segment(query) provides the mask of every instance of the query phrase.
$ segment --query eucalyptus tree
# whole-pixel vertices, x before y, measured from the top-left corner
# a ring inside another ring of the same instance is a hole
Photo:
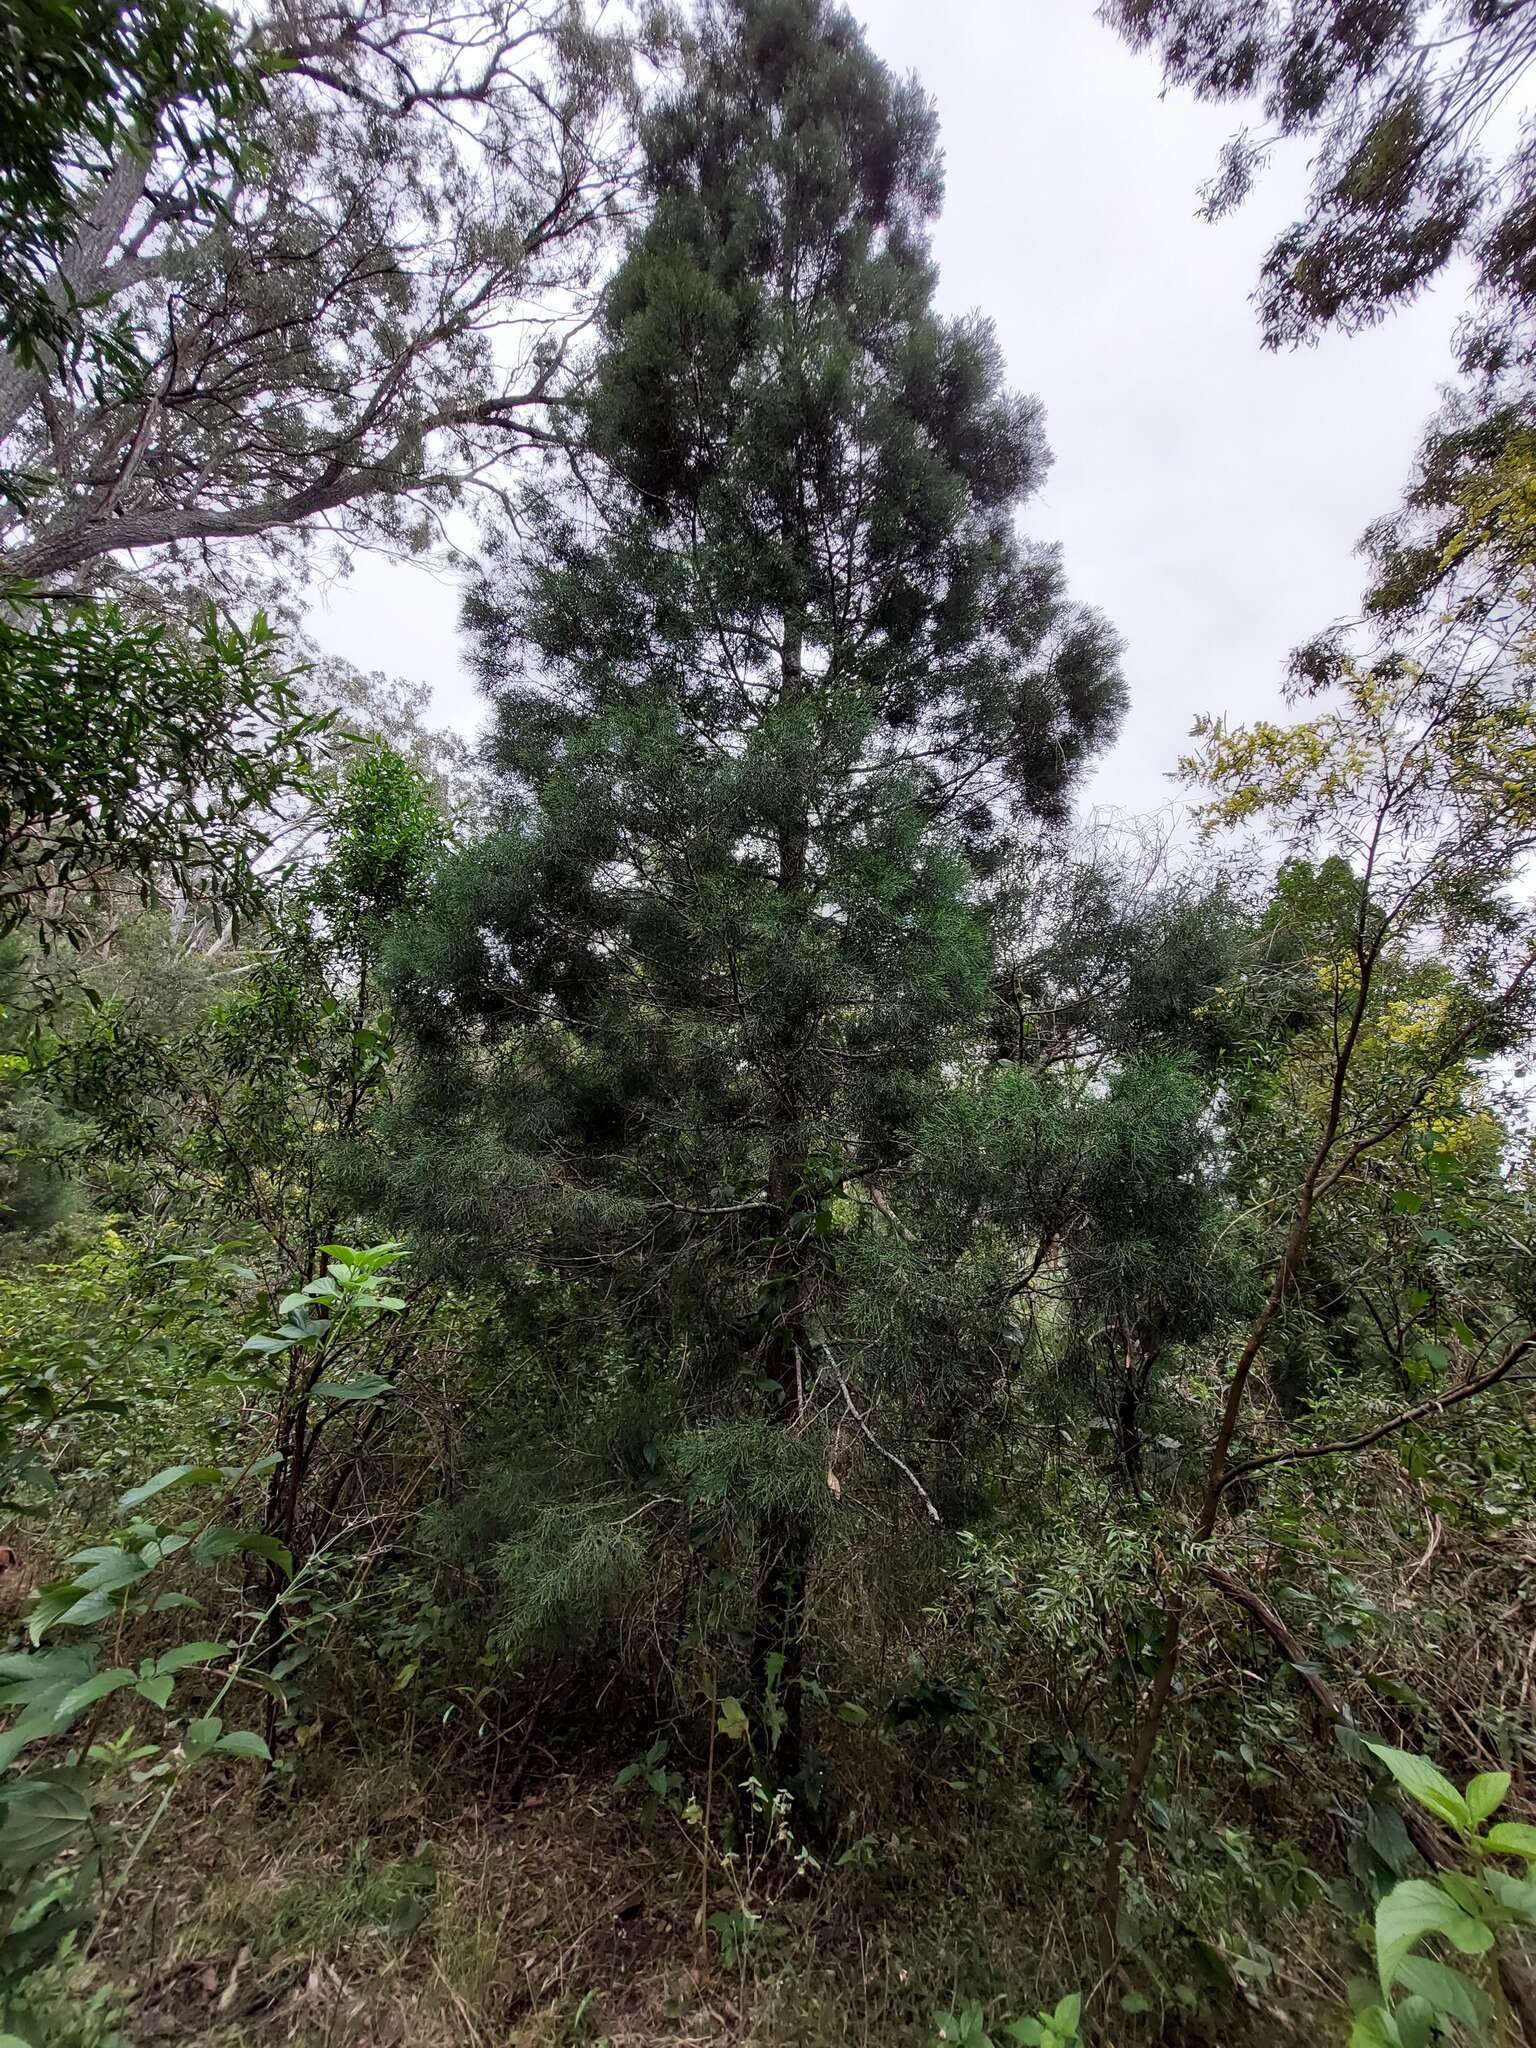
[[[1498,607],[1509,579],[1495,549],[1447,548],[1462,528],[1464,501],[1506,492],[1513,473],[1528,472],[1536,407],[1531,383],[1536,292],[1536,157],[1526,132],[1500,134],[1511,108],[1527,114],[1536,46],[1536,15],[1526,1],[1488,7],[1477,0],[1389,0],[1365,6],[1330,0],[1103,0],[1099,14],[1135,48],[1157,51],[1166,81],[1213,102],[1258,102],[1260,119],[1233,135],[1202,198],[1205,217],[1216,220],[1244,202],[1272,155],[1294,142],[1310,146],[1310,183],[1301,216],[1275,238],[1263,261],[1254,298],[1265,346],[1280,349],[1370,327],[1466,266],[1473,283],[1455,344],[1464,385],[1450,392],[1428,425],[1403,502],[1365,537],[1376,569],[1366,609],[1394,620],[1445,602]]]
[[[1022,539],[1016,517],[1047,465],[1038,405],[1009,393],[990,326],[936,315],[926,229],[942,197],[935,116],[916,84],[895,80],[828,0],[722,0],[701,10],[677,87],[659,96],[642,125],[647,220],[606,291],[574,488],[552,490],[469,611],[479,664],[494,705],[498,828],[454,865],[399,946],[399,1002],[416,1035],[415,1071],[389,1140],[395,1202],[431,1267],[511,1285],[529,1273],[563,1276],[612,1331],[603,1374],[622,1356],[651,1418],[646,1462],[612,1463],[544,1525],[633,1572],[669,1533],[742,1559],[755,1690],[766,1711],[788,1715],[779,1764],[793,1767],[807,1589],[820,1544],[894,1490],[920,1522],[936,1512],[929,1485],[947,1392],[971,1367],[889,1333],[873,1342],[858,1305],[864,1242],[923,1233],[921,1212],[893,1224],[883,1184],[909,1170],[937,1098],[978,1058],[996,972],[985,881],[1027,821],[1062,817],[1077,769],[1114,729],[1121,693],[1113,634],[1066,598],[1056,552]]]
[[[1100,13],[1133,47],[1157,50],[1167,82],[1217,102],[1259,100],[1264,125],[1234,135],[1203,195],[1206,216],[1217,219],[1243,202],[1275,149],[1294,138],[1312,145],[1311,182],[1303,214],[1277,237],[1264,258],[1256,299],[1266,346],[1294,346],[1334,326],[1350,333],[1373,324],[1435,281],[1458,255],[1471,258],[1485,318],[1468,323],[1467,355],[1488,367],[1524,357],[1536,287],[1536,163],[1523,136],[1511,148],[1494,140],[1499,111],[1520,99],[1536,52],[1536,20],[1529,6],[1394,0],[1365,7],[1332,0],[1104,0]]]
[[[41,354],[17,329],[0,361],[0,451],[15,483],[0,519],[0,570],[7,578],[90,583],[108,560],[141,550],[190,549],[199,568],[212,542],[273,543],[317,527],[403,546],[428,543],[444,510],[478,487],[495,490],[517,452],[557,441],[571,341],[585,321],[595,262],[623,181],[627,44],[587,28],[579,8],[536,0],[487,0],[467,10],[438,0],[272,0],[232,38],[229,61],[241,91],[211,92],[206,62],[149,74],[70,180],[76,130],[65,123],[41,169],[77,199],[68,232],[33,238],[29,298],[53,309],[74,338]],[[108,334],[128,337],[107,375],[79,378],[72,370]]]
[[[191,0],[147,0],[129,9],[109,0],[58,0],[48,6],[5,0],[0,15],[0,340],[22,368],[49,361],[57,374],[85,382],[109,370],[133,369],[132,336],[117,328],[89,335],[80,293],[92,260],[93,194],[104,189],[120,156],[132,153],[148,130],[161,129],[165,165],[187,212],[207,211],[220,174],[232,168],[232,122],[260,96],[260,71],[237,56],[233,23],[220,9]]]

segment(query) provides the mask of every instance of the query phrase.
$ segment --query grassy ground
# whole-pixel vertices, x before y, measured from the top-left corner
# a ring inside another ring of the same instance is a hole
[[[701,2048],[704,2043],[762,2044],[762,2048],[930,2048],[939,2014],[978,2002],[994,2024],[1092,1984],[1084,1911],[1093,1861],[1062,1826],[1060,1801],[1018,1783],[966,1784],[916,1772],[902,1797],[886,1788],[882,1829],[814,1870],[783,1860],[748,1870],[698,1858],[702,1831],[676,1810],[615,1786],[613,1770],[568,1772],[551,1759],[544,1775],[503,1799],[485,1781],[420,1779],[403,1766],[316,1763],[299,1771],[288,1805],[243,1773],[206,1777],[177,1802],[136,1871],[97,1953],[71,1985],[53,1980],[58,2048],[107,2048],[114,2014],[126,2041],[236,2048]],[[1192,2048],[1319,2038],[1318,2017],[1340,2012],[1338,1981],[1313,1977],[1313,1997],[1256,1995],[1227,1973],[1196,1985],[1198,1997],[1137,2001],[1100,2024],[1099,2048],[1156,2041]],[[107,1997],[98,2024],[83,2017],[90,1988]]]
[[[243,2048],[278,2042],[321,2048],[333,2043],[414,2044],[610,2041],[614,2044],[717,2038],[735,2015],[713,2013],[692,1968],[694,1898],[684,1879],[601,1787],[558,1776],[507,1808],[463,1795],[433,1796],[401,1772],[355,1770],[289,1814],[264,1809],[250,1791],[232,1788],[225,1804],[183,1819],[148,1871],[105,1966],[133,1998],[133,2038]]]
[[[745,1754],[722,1743],[706,1816],[712,1688],[670,1725],[662,1694],[569,1670],[548,1696],[542,1678],[444,1726],[441,1692],[398,1689],[390,1662],[353,1656],[307,1731],[285,1730],[276,1774],[220,1761],[186,1774],[85,1959],[46,1971],[30,1994],[46,2048],[182,2043],[211,2048],[685,2048],[934,2048],[939,2015],[976,2009],[1001,2048],[1003,2022],[1095,1988],[1091,1910],[1128,1731],[1129,1670],[1149,1626],[1139,1583],[1050,1524],[1025,1556],[975,1554],[904,1636],[879,1624],[873,1585],[838,1581],[824,1606],[825,1669],[810,1732],[827,1765],[828,1807],[773,1856],[731,1855],[730,1803]],[[1370,1773],[1341,1755],[1295,1674],[1211,1594],[1191,1625],[1186,1668],[1135,1848],[1121,1972],[1092,2006],[1092,2048],[1277,2048],[1342,2040],[1368,1905],[1357,1867]],[[1304,1527],[1246,1565],[1350,1700],[1358,1725],[1432,1754],[1459,1780],[1505,1761],[1518,1771],[1513,1818],[1528,1819],[1536,1672],[1536,1540],[1527,1529],[1426,1526],[1396,1469],[1385,1470],[1376,1507],[1354,1486],[1350,1546],[1327,1498],[1308,1497]],[[669,1742],[664,1797],[619,1776],[662,1733]]]

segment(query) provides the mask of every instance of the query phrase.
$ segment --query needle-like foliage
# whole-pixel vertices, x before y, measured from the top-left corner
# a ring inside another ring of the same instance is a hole
[[[684,1396],[679,1424],[719,1431],[720,1459],[684,1431],[667,1455],[680,1494],[733,1508],[758,1530],[759,1658],[794,1653],[810,1546],[805,1473],[828,1512],[844,1494],[837,1462],[857,1455],[901,1479],[924,1394],[922,1363],[869,1345],[846,1358],[852,1243],[890,1228],[879,1183],[906,1168],[934,1102],[972,1059],[996,973],[984,884],[1021,820],[1060,817],[1079,764],[1112,732],[1121,699],[1113,634],[1066,598],[1055,551],[1024,541],[1015,520],[1047,465],[1038,406],[1007,391],[990,327],[936,315],[926,229],[942,194],[936,126],[925,96],[881,67],[848,17],[822,0],[737,0],[704,10],[678,87],[652,111],[643,134],[650,212],[609,289],[587,408],[580,479],[537,507],[533,537],[474,598],[469,622],[496,718],[501,827],[448,872],[429,916],[404,937],[400,997],[421,1053],[394,1142],[399,1204],[430,1258],[455,1274],[506,1279],[535,1268],[585,1282]]]

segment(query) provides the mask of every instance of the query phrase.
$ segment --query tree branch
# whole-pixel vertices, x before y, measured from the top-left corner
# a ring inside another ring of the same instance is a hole
[[[1450,1392],[1417,1405],[1379,1425],[1348,1438],[1275,1452],[1252,1459],[1230,1468],[1221,1482],[1220,1491],[1259,1471],[1290,1464],[1363,1449],[1431,1415],[1438,1414],[1495,1386],[1536,1346],[1536,1336],[1519,1341],[1494,1369]]]

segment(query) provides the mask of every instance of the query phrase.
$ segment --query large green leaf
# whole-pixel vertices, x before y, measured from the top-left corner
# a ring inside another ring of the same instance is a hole
[[[1466,1788],[1465,1801],[1473,1823],[1481,1824],[1501,1805],[1510,1788],[1511,1776],[1507,1771],[1481,1773],[1471,1780]]]
[[[1384,2008],[1374,2004],[1356,2015],[1348,2040],[1348,2048],[1401,2048],[1399,2036]]]
[[[46,1650],[10,1652],[0,1657],[0,1704],[35,1705],[50,1697],[56,1702],[73,1685],[77,1684],[94,1670],[97,1652],[92,1644],[54,1646]]]
[[[1472,1826],[1472,1816],[1463,1797],[1435,1766],[1426,1759],[1390,1746],[1367,1741],[1367,1747],[1386,1766],[1400,1786],[1425,1809],[1457,1829],[1464,1830]]]
[[[1427,1880],[1411,1879],[1400,1882],[1378,1903],[1375,1920],[1378,1971],[1383,1991],[1389,1993],[1400,1963],[1425,1935],[1440,1934],[1465,1954],[1485,1953],[1492,1945],[1493,1935],[1488,1926],[1462,1910],[1439,1885]]]
[[[1364,1812],[1364,1833],[1369,1848],[1385,1865],[1393,1877],[1402,1877],[1412,1867],[1416,1855],[1406,1829],[1398,1802],[1389,1794],[1368,1799]]]
[[[1489,1902],[1488,1888],[1478,1880],[1457,1871],[1446,1869],[1438,1873],[1439,1886],[1462,1911],[1474,1919],[1484,1919]]]
[[[217,1483],[225,1476],[222,1467],[215,1465],[178,1464],[168,1467],[123,1495],[119,1504],[122,1512],[127,1513],[172,1487],[183,1485],[207,1485]]]
[[[219,1737],[213,1746],[220,1752],[240,1757],[271,1762],[270,1751],[264,1739],[257,1733],[248,1730],[235,1732]]]
[[[1424,1955],[1409,1955],[1398,1966],[1395,1980],[1413,1994],[1427,2001],[1438,2014],[1455,2022],[1476,2037],[1480,2037],[1488,2027],[1488,2004],[1479,1988],[1461,1973],[1438,1961]]]
[[[44,1708],[31,1708],[17,1719],[0,1737],[0,1770],[7,1769],[22,1751],[33,1742],[45,1739],[58,1732],[53,1710]]]
[[[70,1692],[91,1677],[98,1653],[94,1645],[82,1645],[31,1653],[18,1653],[0,1660],[5,1683],[0,1688],[4,1704],[22,1706],[23,1712],[0,1738],[0,1771],[9,1766],[28,1744],[59,1732],[58,1711]]]
[[[1411,1997],[1394,2006],[1392,2018],[1402,2048],[1431,2048],[1437,2031],[1435,2010],[1427,2001],[1417,1997]]]
[[[290,1551],[274,1536],[261,1532],[218,1526],[204,1531],[192,1547],[191,1555],[196,1563],[205,1565],[234,1554],[249,1554],[262,1557],[278,1565],[285,1577],[292,1578],[293,1563]]]
[[[84,1708],[122,1688],[135,1682],[136,1675],[131,1669],[117,1668],[96,1675],[70,1690],[59,1703],[54,1716],[54,1728],[62,1732]]]
[[[156,1675],[173,1673],[190,1666],[209,1663],[229,1654],[228,1644],[210,1641],[196,1641],[177,1646],[158,1657],[155,1664]]]
[[[1530,1860],[1536,1860],[1536,1826],[1519,1822],[1502,1822],[1489,1829],[1483,1839],[1483,1847],[1496,1853],[1517,1855]]]
[[[189,1759],[197,1759],[211,1751],[221,1735],[223,1726],[222,1719],[219,1715],[209,1715],[192,1720],[184,1731],[182,1741],[183,1750]]]
[[[1487,1887],[1499,1904],[1527,1926],[1536,1928],[1536,1883],[1529,1875],[1523,1879],[1518,1879],[1504,1871],[1491,1867],[1485,1871]]]
[[[1082,1998],[1080,1993],[1071,1993],[1064,1996],[1058,2003],[1052,2015],[1052,2023],[1058,2032],[1070,2039],[1076,2032],[1081,2018]]]
[[[90,1803],[78,1785],[60,1776],[24,1778],[5,1787],[0,1795],[0,1868],[14,1876],[23,1875],[58,1854],[89,1824]]]
[[[320,1381],[312,1390],[313,1397],[345,1402],[365,1401],[379,1398],[393,1391],[393,1382],[377,1374],[366,1373],[348,1381]]]
[[[61,1612],[46,1619],[35,1614],[30,1625],[34,1640],[39,1640],[44,1626],[59,1626],[90,1627],[112,1615],[116,1608],[114,1590],[100,1589],[83,1593]]]
[[[101,1547],[93,1553],[85,1568],[76,1574],[73,1582],[81,1594],[96,1592],[112,1593],[133,1584],[152,1568],[151,1560],[137,1550],[113,1545]]]

